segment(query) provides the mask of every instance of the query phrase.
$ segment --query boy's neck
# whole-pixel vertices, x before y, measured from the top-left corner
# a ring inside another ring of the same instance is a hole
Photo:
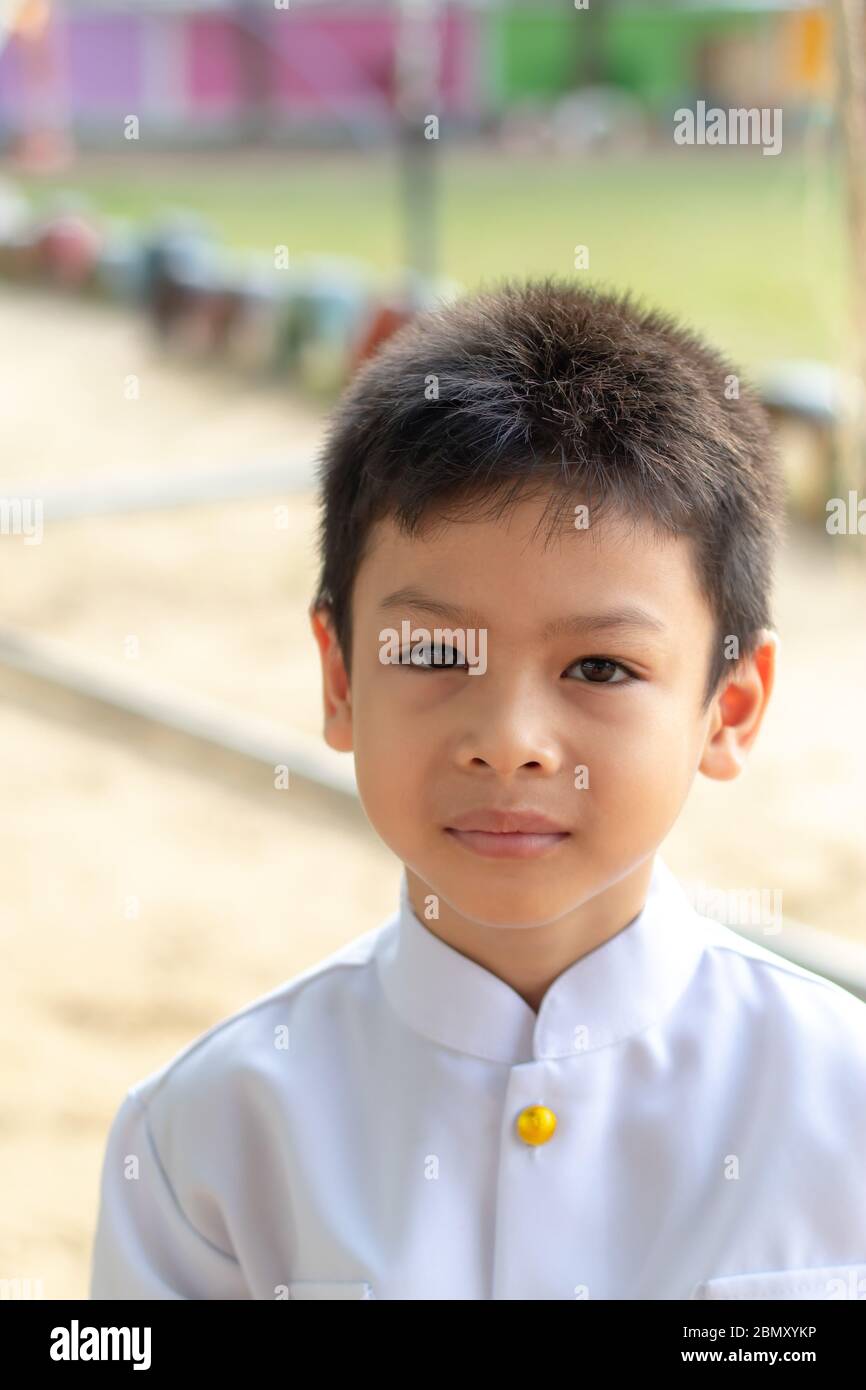
[[[628,873],[553,922],[528,928],[490,926],[462,916],[440,897],[438,920],[429,921],[424,917],[424,900],[434,891],[407,866],[406,871],[410,903],[417,918],[441,940],[506,982],[537,1013],[549,986],[575,962],[623,930],[640,913],[646,901],[654,865],[653,853]]]

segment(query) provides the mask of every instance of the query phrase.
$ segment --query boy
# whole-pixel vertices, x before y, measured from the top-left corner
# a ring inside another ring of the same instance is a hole
[[[322,662],[326,742],[353,755],[367,818],[404,865],[395,916],[210,1030],[126,1095],[113,1124],[104,1161],[92,1298],[525,1300],[866,1297],[866,1006],[849,993],[696,913],[657,851],[680,811],[696,772],[722,781],[739,775],[772,691],[777,640],[768,614],[773,554],[782,529],[783,485],[762,409],[728,362],[672,321],[631,301],[547,280],[485,292],[419,316],[358,372],[332,419],[322,461],[321,577],[310,615]]]

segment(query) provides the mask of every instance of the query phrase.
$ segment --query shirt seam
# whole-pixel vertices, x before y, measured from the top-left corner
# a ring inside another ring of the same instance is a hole
[[[861,1004],[865,1003],[849,990],[835,981],[810,970],[793,962],[781,959],[766,959],[762,956],[754,956],[748,951],[741,951],[737,944],[717,940],[706,944],[711,951],[720,950],[732,953],[759,966],[799,979],[806,984],[826,989],[831,992],[840,993]],[[764,949],[757,943],[751,943],[742,938],[748,944],[755,944],[759,951]],[[725,928],[732,932],[734,928]],[[722,926],[726,924],[717,923]]]
[[[224,1250],[200,1232],[184,1210],[165,1169],[152,1130],[147,1105],[133,1088],[129,1093],[141,1111],[147,1139],[160,1176],[181,1218],[197,1238],[215,1252],[239,1268],[240,1263],[236,1256]]]

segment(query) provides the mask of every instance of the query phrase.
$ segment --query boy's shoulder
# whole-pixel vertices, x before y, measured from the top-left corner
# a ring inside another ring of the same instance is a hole
[[[276,1081],[281,1090],[291,1087],[291,1076],[318,1074],[318,1060],[326,1053],[336,1059],[342,1047],[354,1048],[383,1004],[383,993],[374,960],[399,925],[397,913],[205,1030],[160,1067],[128,1088],[138,1101],[166,1124],[180,1109],[204,1115],[212,1104],[222,1107]],[[711,917],[703,916],[688,903],[682,927],[699,942],[698,967],[681,1001],[690,1030],[697,1018],[708,1042],[714,1034],[709,1015],[745,1047],[763,1051],[766,1045],[795,1048],[811,1058],[820,1073],[836,1068],[841,1079],[859,1065],[866,1068],[866,1002],[842,987]],[[301,1064],[289,1070],[283,1064],[289,1057]]]
[[[847,1059],[855,1064],[858,1058],[866,1065],[866,1001],[840,984],[764,945],[760,941],[692,908],[693,920],[703,937],[703,958],[709,969],[725,976],[744,1019],[751,1017],[768,1032],[776,1024],[787,1023],[818,1046],[825,1043],[833,1054],[844,1045],[851,1049]]]
[[[257,1067],[265,1057],[279,1052],[289,1053],[295,1045],[294,1033],[312,1021],[335,1016],[341,998],[345,1000],[347,980],[371,976],[364,968],[372,963],[380,937],[394,923],[391,917],[251,1001],[202,1032],[166,1062],[129,1087],[128,1093],[149,1109],[168,1091],[189,1096],[194,1090],[204,1101],[209,1080],[221,1088],[233,1072],[239,1078]]]

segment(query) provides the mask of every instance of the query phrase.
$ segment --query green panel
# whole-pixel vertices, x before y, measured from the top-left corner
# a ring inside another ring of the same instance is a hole
[[[736,32],[754,32],[775,22],[773,18],[765,14],[722,10],[691,11],[619,9],[608,13],[605,45],[609,80],[643,98],[651,108],[657,109],[674,100],[693,85],[694,56],[697,45],[709,35]]]
[[[498,106],[528,98],[553,97],[577,85],[581,78],[587,33],[591,25],[604,60],[605,79],[643,98],[650,108],[657,110],[679,99],[693,85],[694,55],[697,44],[710,33],[753,32],[778,22],[776,16],[746,11],[738,12],[727,9],[686,11],[644,6],[598,11],[577,11],[563,3],[550,6],[513,5],[491,12],[487,17],[486,36],[493,101]]]
[[[496,95],[499,101],[506,103],[534,96],[554,96],[572,86],[579,58],[577,29],[581,16],[573,11],[535,6],[505,9],[492,15],[490,36],[495,48],[497,63]]]

